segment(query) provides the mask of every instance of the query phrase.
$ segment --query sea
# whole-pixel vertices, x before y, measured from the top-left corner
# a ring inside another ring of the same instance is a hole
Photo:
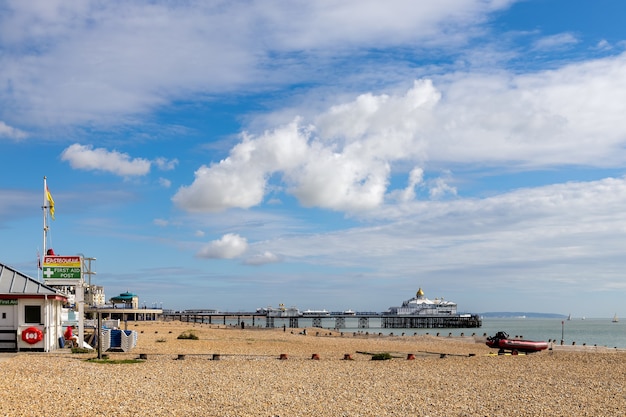
[[[578,345],[615,347],[621,349],[626,348],[626,324],[621,322],[613,322],[611,318],[598,318],[576,319],[571,320],[554,318],[483,318],[483,326],[478,329],[481,334],[494,335],[498,331],[504,331],[512,337],[516,336],[530,340],[554,341],[568,345],[574,344]]]
[[[499,318],[483,317],[481,328],[457,328],[417,329],[403,328],[389,329],[380,327],[380,320],[375,318],[370,319],[368,328],[358,328],[358,317],[349,317],[345,319],[345,327],[338,329],[334,329],[334,318],[322,318],[321,329],[330,329],[337,330],[347,333],[363,333],[389,335],[389,334],[410,336],[415,335],[463,336],[480,335],[493,336],[499,331],[504,331],[511,337],[519,337],[527,340],[546,341],[553,341],[558,344],[571,345],[602,346],[621,349],[626,349],[626,322],[613,322],[611,318],[581,318],[569,320],[565,318],[527,318],[523,317],[507,318]],[[312,319],[300,318],[298,324],[300,328],[313,326]],[[274,326],[278,328],[285,326],[289,330],[289,321],[276,318]],[[240,326],[240,322],[228,320],[228,324]],[[254,324],[260,327],[265,324],[258,321]],[[247,319],[245,325],[251,325]]]

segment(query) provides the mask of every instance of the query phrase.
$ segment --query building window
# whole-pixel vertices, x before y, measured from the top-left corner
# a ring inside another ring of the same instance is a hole
[[[37,305],[36,306],[30,305],[26,305],[25,308],[25,323],[37,323],[37,324],[41,323],[41,306]]]

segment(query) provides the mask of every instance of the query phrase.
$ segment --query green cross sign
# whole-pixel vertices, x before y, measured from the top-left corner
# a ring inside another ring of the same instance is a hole
[[[43,275],[45,279],[81,279],[81,267],[49,267],[47,266],[43,268]]]

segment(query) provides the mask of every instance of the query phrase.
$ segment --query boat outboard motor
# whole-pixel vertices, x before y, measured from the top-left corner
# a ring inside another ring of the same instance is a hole
[[[500,332],[497,332],[495,338],[498,339],[508,339],[509,337],[509,336],[506,332],[502,331],[498,331]]]
[[[509,336],[506,332],[502,331],[498,331],[495,336],[488,337],[488,340],[492,341],[501,340],[505,340],[509,338]]]

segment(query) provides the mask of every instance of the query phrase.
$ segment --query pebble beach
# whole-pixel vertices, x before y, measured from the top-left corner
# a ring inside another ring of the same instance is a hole
[[[241,329],[188,323],[156,321],[129,323],[127,328],[138,332],[138,345],[130,352],[106,352],[110,360],[99,363],[86,360],[97,357],[96,353],[79,354],[63,349],[48,353],[14,353],[0,361],[0,416],[334,416],[626,416],[626,352],[610,348],[556,346],[551,350],[528,355],[498,355],[486,346],[482,337],[440,337],[428,335],[385,336],[345,333],[313,328],[304,329]],[[192,331],[199,339],[178,339],[179,334]],[[377,353],[389,353],[390,360],[371,360]],[[141,357],[145,359],[129,363],[111,363]]]

